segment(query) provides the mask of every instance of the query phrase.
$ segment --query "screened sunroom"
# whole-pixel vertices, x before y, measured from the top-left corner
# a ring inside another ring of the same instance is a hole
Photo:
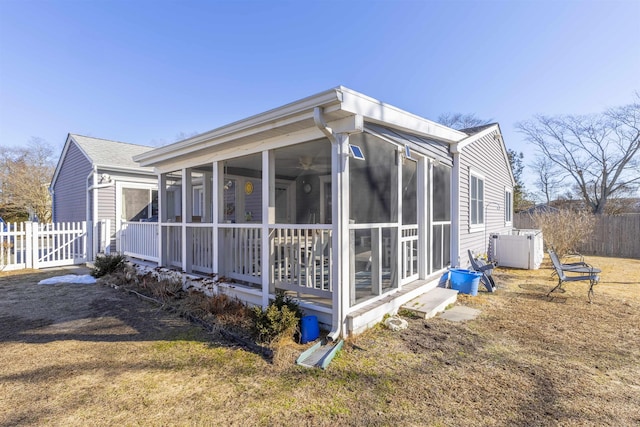
[[[446,138],[430,137],[418,131],[432,123],[387,106],[345,88],[340,88],[262,114],[138,157],[141,164],[154,166],[159,175],[159,264],[192,274],[214,276],[228,284],[235,294],[251,303],[266,305],[277,291],[284,291],[299,299],[304,310],[318,315],[323,324],[345,329],[348,315],[366,312],[368,307],[433,282],[449,264],[451,248],[451,182],[453,161]],[[418,124],[415,134],[387,125],[381,116],[393,121],[409,120]],[[348,96],[370,108],[365,115],[358,114],[345,107]],[[440,126],[433,129],[454,139],[459,133]]]
[[[353,307],[442,270],[449,263],[450,203],[450,165],[444,145],[378,127],[386,136],[370,130],[350,136],[348,143],[360,152],[358,158],[351,156],[345,165],[348,169],[348,194],[334,194],[332,186],[332,143],[327,139],[318,139],[254,153],[228,157],[221,160],[160,174],[162,264],[196,274],[218,274],[241,286],[262,290],[264,278],[268,277],[268,292],[273,295],[278,289],[290,292],[304,301],[331,307],[332,295],[338,284],[336,266],[343,258],[333,252],[348,253],[349,283],[349,307]],[[341,200],[348,200],[347,245],[334,246],[335,226],[333,219],[333,206]],[[429,157],[423,144],[431,144],[442,152],[439,158]]]

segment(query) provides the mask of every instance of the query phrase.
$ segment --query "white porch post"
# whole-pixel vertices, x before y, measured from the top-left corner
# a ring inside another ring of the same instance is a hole
[[[424,279],[431,272],[430,265],[431,252],[429,249],[429,239],[431,223],[430,217],[428,214],[428,209],[431,204],[431,193],[428,186],[429,180],[429,173],[430,163],[425,157],[420,157],[417,166],[417,194],[419,195],[417,208],[418,238],[418,252],[420,255],[418,258],[418,265],[419,279]]]
[[[451,228],[450,235],[451,243],[450,251],[451,265],[452,267],[460,265],[460,155],[457,143],[450,146],[450,151],[453,156],[453,165],[451,181],[451,198],[450,202],[451,212]]]
[[[336,142],[332,147],[332,182],[337,185],[332,185],[332,198],[338,202],[333,205],[332,218],[336,218],[334,225],[334,234],[337,230],[336,237],[333,241],[333,253],[338,254],[339,262],[334,264],[338,269],[338,274],[333,275],[338,279],[334,285],[333,300],[333,312],[334,320],[341,324],[341,329],[345,337],[348,333],[346,321],[346,314],[349,308],[351,287],[350,278],[350,265],[349,218],[350,202],[349,153],[349,135],[345,133],[335,134]]]
[[[166,254],[164,248],[164,236],[162,223],[166,221],[166,214],[164,209],[166,193],[166,174],[158,174],[158,213],[157,217],[158,237],[157,241],[158,243],[158,266],[162,266],[166,265]]]
[[[97,188],[98,178],[97,171],[98,170],[94,169],[93,178],[93,182],[92,187],[97,187],[92,189],[91,193],[92,195],[92,219],[95,226],[99,226],[100,222],[98,208],[99,189]],[[94,232],[94,236],[93,249],[92,259],[95,260],[97,255],[101,248],[99,243],[95,237],[97,233]],[[101,242],[104,238],[104,234],[102,232],[100,236]],[[102,227],[100,230],[102,231]]]
[[[397,201],[397,214],[395,221],[398,225],[396,228],[396,235],[395,254],[392,254],[391,259],[395,259],[396,271],[395,277],[396,283],[391,285],[401,289],[402,279],[405,266],[403,265],[402,260],[404,254],[402,254],[402,245],[401,241],[403,221],[402,212],[403,205],[402,201],[403,175],[403,161],[399,149],[396,149],[395,155],[396,157],[396,179],[397,181],[395,190]],[[379,284],[379,294],[382,294],[382,283]],[[402,147],[402,151],[404,151],[404,147]]]
[[[262,295],[262,307],[266,308],[269,302],[269,298],[271,275],[271,248],[269,234],[269,225],[275,223],[275,158],[272,151],[262,151],[262,216],[261,220],[262,224],[261,235],[261,273]]]
[[[182,169],[181,202],[181,269],[185,272],[190,272],[190,261],[187,255],[187,251],[190,246],[187,241],[187,234],[186,220],[191,210],[188,205],[191,201],[191,197],[188,195],[191,193],[190,176],[191,169],[185,168]],[[187,177],[189,177],[189,182],[187,181]]]
[[[212,214],[213,232],[212,241],[213,249],[212,254],[213,258],[212,267],[214,274],[220,274],[219,263],[219,256],[220,252],[219,247],[219,232],[220,210],[223,204],[222,192],[220,190],[222,179],[220,175],[221,169],[218,161],[214,161],[213,164],[212,189]]]

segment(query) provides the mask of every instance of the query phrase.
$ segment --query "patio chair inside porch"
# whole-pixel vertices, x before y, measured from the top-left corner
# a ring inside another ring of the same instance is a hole
[[[306,277],[307,287],[314,287],[328,291],[328,283],[329,277],[327,252],[329,241],[327,236],[319,234],[313,240],[312,247],[302,250],[301,266],[303,273]]]

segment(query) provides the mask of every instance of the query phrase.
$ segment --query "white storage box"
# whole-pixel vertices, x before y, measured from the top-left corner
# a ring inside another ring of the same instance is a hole
[[[496,234],[492,235],[492,260],[497,261],[498,266],[526,269],[538,269],[542,262],[544,255],[542,230],[520,229],[515,229],[509,234]]]

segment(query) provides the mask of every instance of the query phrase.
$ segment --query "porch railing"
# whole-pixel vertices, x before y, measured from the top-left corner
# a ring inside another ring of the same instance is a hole
[[[402,265],[402,270],[401,268],[403,282],[408,282],[417,279],[419,274],[418,269],[418,255],[419,251],[418,246],[418,225],[410,225],[401,227],[401,243]]]
[[[261,253],[262,235],[261,228],[253,226],[240,226],[237,224],[233,226],[221,228],[220,259],[224,275],[231,278],[254,284],[261,284],[262,269],[261,262]]]
[[[270,259],[272,259],[271,278],[276,288],[293,291],[303,294],[308,294],[326,298],[330,298],[334,288],[332,245],[332,232],[329,226],[316,226],[312,227],[302,226],[283,226],[270,229],[269,241],[270,245]]]
[[[214,255],[213,240],[213,226],[189,226],[187,229],[188,237],[190,240],[188,247],[190,251],[191,271],[209,274],[214,273],[213,268],[213,259]]]
[[[214,256],[213,237],[214,229],[212,225],[199,225],[187,225],[188,270],[209,274],[218,273],[230,278],[252,284],[261,285],[263,272],[268,271],[273,292],[276,288],[330,298],[333,291],[334,281],[332,270],[333,265],[332,248],[332,234],[330,226],[305,226],[291,225],[271,227],[268,236],[264,238],[261,227],[250,224],[218,224],[219,234],[219,272],[213,272]],[[120,239],[122,252],[129,256],[156,262],[159,261],[158,245],[159,223],[123,222]],[[162,227],[166,264],[178,268],[182,267],[182,227],[178,225],[164,225]],[[264,241],[269,252],[270,268],[265,270],[262,265],[262,246]]]
[[[182,227],[179,225],[167,225],[163,226],[163,242],[166,260],[167,265],[176,268],[182,268]]]
[[[159,262],[159,249],[158,242],[159,224],[150,222],[121,222],[120,238],[121,250],[125,255],[141,259],[155,262]]]

